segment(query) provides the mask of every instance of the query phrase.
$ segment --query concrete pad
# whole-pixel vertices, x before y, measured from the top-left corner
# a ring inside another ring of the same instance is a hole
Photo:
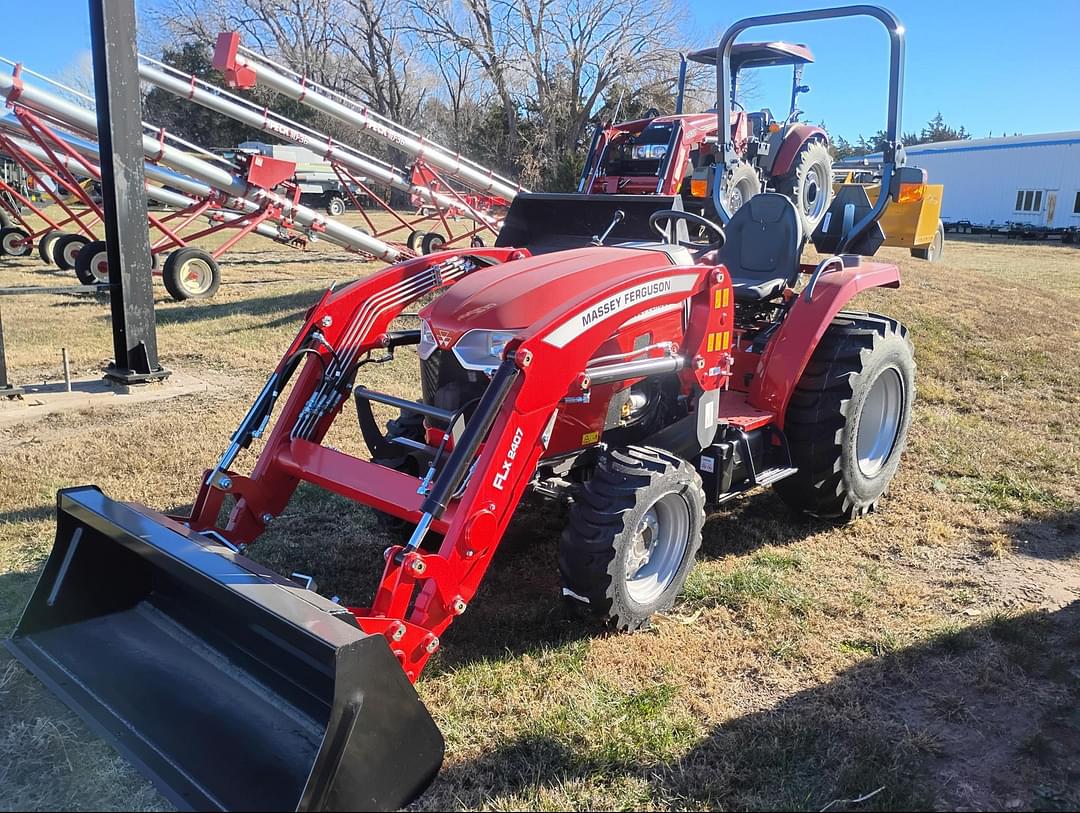
[[[163,400],[179,396],[208,391],[210,384],[174,369],[168,378],[161,382],[127,386],[112,383],[100,377],[72,380],[70,393],[63,382],[52,382],[41,384],[21,384],[24,393],[22,398],[8,399],[0,397],[0,427],[31,420],[44,415],[114,407]]]

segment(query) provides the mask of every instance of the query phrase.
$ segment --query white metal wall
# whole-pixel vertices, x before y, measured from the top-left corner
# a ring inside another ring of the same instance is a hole
[[[965,219],[979,225],[1001,224],[1010,221],[1055,227],[1080,226],[1080,214],[1073,214],[1077,195],[1080,191],[1080,131],[1052,134],[938,143],[907,148],[908,164],[926,168],[930,182],[944,184],[942,218],[946,223]],[[1016,211],[1017,190],[1041,190],[1040,210],[1033,212]]]

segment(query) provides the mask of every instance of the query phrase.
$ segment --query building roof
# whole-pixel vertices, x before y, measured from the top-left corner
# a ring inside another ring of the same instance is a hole
[[[1008,149],[1025,147],[1054,146],[1066,144],[1080,144],[1080,131],[1066,131],[1062,132],[979,139],[958,140],[915,145],[904,148],[909,157],[921,155]]]
[[[957,140],[916,145],[905,147],[905,154],[910,159],[922,156],[971,152],[1068,145],[1080,145],[1080,131],[1064,131],[1053,133],[1025,135],[979,139]],[[870,165],[881,161],[882,157],[880,151],[863,156],[855,156],[836,162],[836,168],[847,168]]]

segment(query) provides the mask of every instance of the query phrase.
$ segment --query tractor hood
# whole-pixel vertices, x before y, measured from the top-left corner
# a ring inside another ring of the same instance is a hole
[[[449,349],[467,332],[475,329],[513,331],[532,325],[553,311],[558,311],[601,284],[609,284],[624,278],[628,283],[642,273],[661,267],[692,263],[689,253],[677,246],[665,246],[658,243],[645,247],[641,245],[579,248],[522,259],[472,274],[454,285],[441,297],[421,311],[420,315],[429,325],[440,348]]]

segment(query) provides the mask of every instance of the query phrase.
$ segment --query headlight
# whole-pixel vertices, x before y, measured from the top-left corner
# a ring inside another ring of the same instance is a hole
[[[663,144],[646,144],[644,145],[635,145],[632,149],[632,155],[634,159],[641,160],[659,160],[664,158],[667,152],[667,145]]]
[[[478,329],[470,331],[460,338],[452,350],[462,367],[468,370],[487,370],[498,366],[509,342],[515,338],[516,332],[483,330]]]
[[[418,348],[418,354],[422,360],[427,360],[437,348],[436,340],[430,327],[426,320],[420,319],[420,342]]]

